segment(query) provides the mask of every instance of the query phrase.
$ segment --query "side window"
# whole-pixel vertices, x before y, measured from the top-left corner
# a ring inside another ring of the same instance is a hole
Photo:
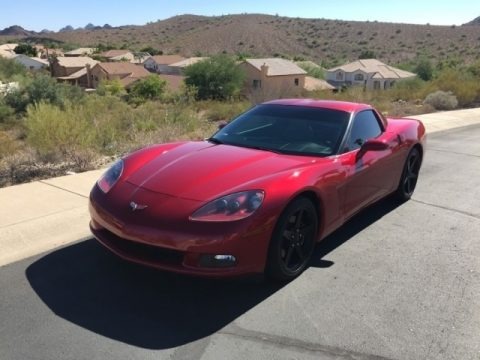
[[[352,128],[347,142],[345,151],[351,151],[360,148],[362,143],[367,140],[378,137],[382,132],[382,130],[376,115],[371,110],[367,110],[361,112],[357,114],[353,120]]]

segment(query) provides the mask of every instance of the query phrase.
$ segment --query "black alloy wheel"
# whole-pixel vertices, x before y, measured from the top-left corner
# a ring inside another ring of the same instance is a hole
[[[406,160],[400,181],[397,191],[397,196],[400,200],[405,201],[409,200],[413,194],[417,183],[418,178],[421,165],[421,155],[417,148],[413,148],[408,155]]]
[[[318,224],[318,216],[314,205],[308,198],[300,197],[289,204],[280,217],[278,221],[271,241],[266,271],[268,276],[276,280],[285,281],[292,280],[303,272],[307,266],[313,251],[316,239]]]

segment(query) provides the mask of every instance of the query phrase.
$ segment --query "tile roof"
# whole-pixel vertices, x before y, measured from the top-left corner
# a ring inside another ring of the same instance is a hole
[[[65,67],[84,67],[88,64],[93,67],[95,65],[99,62],[89,57],[57,57],[56,59],[59,65]]]
[[[63,53],[66,55],[90,55],[94,53],[95,52],[95,48],[79,48]]]
[[[58,77],[58,79],[65,80],[74,79],[78,79],[83,76],[86,75],[87,75],[87,69],[85,68],[83,68],[73,73],[68,76]]]
[[[334,72],[340,70],[350,73],[357,71],[362,71],[366,73],[373,74],[372,78],[380,78],[396,79],[407,78],[416,76],[416,74],[403,70],[387,65],[376,59],[363,59],[327,70],[330,72]]]
[[[266,58],[262,59],[246,59],[245,61],[260,71],[262,66],[267,64],[268,68],[267,76],[295,75],[307,74],[306,72],[297,65],[291,61],[285,59],[279,58]]]
[[[156,55],[150,57],[153,58],[157,64],[166,65],[168,65],[179,62],[180,61],[185,60],[185,58],[179,55]]]
[[[130,53],[130,51],[128,50],[117,50],[113,49],[115,50],[111,50],[103,52],[100,55],[107,58],[112,58],[121,56]]]
[[[310,76],[306,76],[305,79],[305,83],[304,87],[307,91],[324,90],[332,90],[336,89],[334,86],[330,85],[327,81],[320,79],[315,78]]]
[[[198,62],[208,59],[208,57],[191,57],[171,64],[168,66],[175,67],[184,68],[188,66],[192,65]]]

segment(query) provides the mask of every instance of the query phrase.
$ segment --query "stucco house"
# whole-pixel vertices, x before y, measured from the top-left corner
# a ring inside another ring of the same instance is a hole
[[[391,88],[396,82],[400,80],[412,78],[416,76],[416,74],[387,65],[376,59],[362,59],[340,66],[329,69],[326,72],[326,80],[331,84],[338,88],[344,86],[363,86],[367,89],[373,89],[378,90]]]
[[[238,65],[246,72],[246,79],[244,89],[246,95],[255,97],[260,101],[281,97],[296,96],[300,95],[304,89],[306,72],[293,62],[285,59],[277,58],[265,58],[263,59],[247,59]]]
[[[96,88],[101,81],[110,80],[119,80],[122,85],[127,88],[137,81],[151,75],[143,66],[127,62],[102,62],[92,66],[87,66],[87,72],[90,88]]]
[[[26,55],[22,54],[18,54],[14,56],[13,55],[12,59],[17,62],[21,64],[25,67],[30,70],[40,70],[48,67],[49,63],[46,59],[42,59],[37,57],[30,57]]]
[[[151,56],[144,61],[143,64],[146,69],[152,72],[169,74],[170,72],[169,65],[176,63],[180,61],[185,60],[185,58],[179,55],[154,55],[156,56]]]
[[[57,57],[52,60],[51,67],[53,77],[65,77],[70,76],[75,73],[83,69],[88,65],[93,66],[99,62],[89,57]]]

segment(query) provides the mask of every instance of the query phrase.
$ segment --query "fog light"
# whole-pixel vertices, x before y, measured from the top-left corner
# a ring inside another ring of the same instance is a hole
[[[202,267],[214,267],[219,268],[235,266],[236,260],[235,256],[231,255],[224,254],[221,254],[217,255],[202,255],[200,258],[199,265]]]

